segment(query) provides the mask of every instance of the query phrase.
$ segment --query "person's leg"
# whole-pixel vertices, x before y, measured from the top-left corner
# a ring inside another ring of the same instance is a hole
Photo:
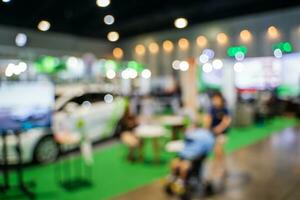
[[[176,158],[172,160],[171,163],[170,167],[172,175],[175,176],[177,176],[179,169],[181,165],[182,160],[178,159],[180,158]]]
[[[192,163],[190,161],[186,160],[185,160],[181,162],[179,169],[179,175],[181,179],[185,182],[186,181],[189,174],[190,168],[191,170]]]
[[[218,136],[217,135],[216,142],[214,150],[215,156],[213,163],[214,173],[217,177],[223,177],[225,173],[226,169],[225,158],[225,152],[226,136],[222,135]]]

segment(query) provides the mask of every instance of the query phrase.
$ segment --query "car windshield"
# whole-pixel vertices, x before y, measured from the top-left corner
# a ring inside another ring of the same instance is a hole
[[[81,105],[85,103],[86,102],[93,103],[91,104],[99,102],[104,102],[104,98],[107,93],[89,93],[79,96],[73,98],[66,102],[59,110],[63,110],[66,105],[72,102],[73,103],[77,103],[75,104]]]

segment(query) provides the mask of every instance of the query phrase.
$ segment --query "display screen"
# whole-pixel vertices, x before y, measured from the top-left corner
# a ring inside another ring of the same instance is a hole
[[[2,82],[0,86],[0,131],[11,130],[26,130],[39,127],[50,127],[51,125],[52,110],[54,103],[54,96],[55,92],[54,87],[51,83],[45,82]]]
[[[235,79],[236,87],[240,89],[258,89],[262,90],[266,89],[275,88],[281,84],[281,74],[282,66],[280,61],[273,58],[264,57],[260,58],[249,58],[244,60],[239,67],[240,68],[235,68]]]

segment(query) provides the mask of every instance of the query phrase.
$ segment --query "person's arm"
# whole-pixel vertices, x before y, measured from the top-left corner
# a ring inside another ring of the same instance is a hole
[[[203,127],[207,129],[210,129],[211,127],[212,122],[212,118],[211,114],[208,113],[204,115],[203,122]]]
[[[230,116],[229,115],[225,115],[220,123],[220,124],[217,125],[213,130],[217,135],[222,134],[230,125],[232,120]]]

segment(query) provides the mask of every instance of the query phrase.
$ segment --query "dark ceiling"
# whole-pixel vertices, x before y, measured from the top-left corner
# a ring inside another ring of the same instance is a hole
[[[12,0],[8,3],[4,3],[0,0],[0,24],[35,29],[38,23],[41,19],[47,19],[51,24],[51,31],[96,38],[105,38],[108,31],[115,30],[119,32],[122,38],[130,37],[145,33],[167,29],[174,29],[173,22],[175,18],[182,16],[188,18],[190,25],[213,20],[254,13],[295,6],[300,5],[300,1],[294,0],[147,0],[111,0],[111,4],[105,8],[97,7],[96,0]],[[104,24],[103,17],[107,14],[111,14],[115,16],[116,22],[110,26]]]

